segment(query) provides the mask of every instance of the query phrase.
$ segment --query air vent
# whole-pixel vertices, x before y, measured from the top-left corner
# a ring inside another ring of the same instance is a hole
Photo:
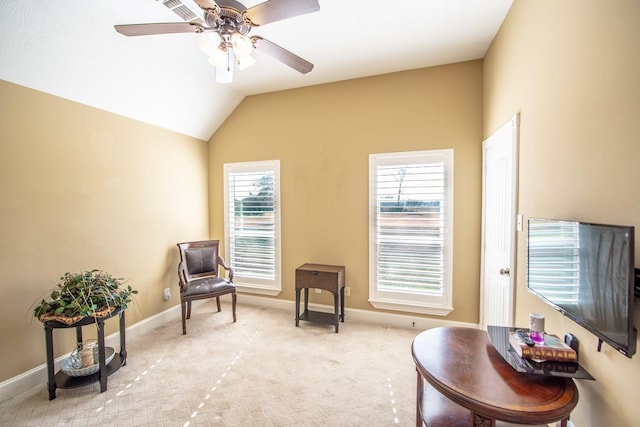
[[[171,9],[182,5],[182,2],[179,0],[167,0],[162,3],[168,8]]]
[[[201,24],[205,24],[202,18],[202,11],[193,1],[185,0],[156,0],[171,10],[179,17],[186,22],[192,22]]]
[[[188,22],[193,20],[194,19],[198,18],[189,8],[183,5],[182,5],[171,10],[184,20]]]

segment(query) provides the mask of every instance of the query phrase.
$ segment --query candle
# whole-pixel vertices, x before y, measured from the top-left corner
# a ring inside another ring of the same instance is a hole
[[[544,326],[545,319],[543,315],[539,313],[532,312],[530,315],[530,336],[533,341],[537,343],[544,342],[544,332],[545,324]]]

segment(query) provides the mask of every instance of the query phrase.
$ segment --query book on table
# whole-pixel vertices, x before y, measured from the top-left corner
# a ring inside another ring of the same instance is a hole
[[[544,342],[536,343],[532,346],[527,345],[524,338],[516,331],[510,331],[509,340],[512,347],[520,357],[527,359],[556,361],[567,362],[577,362],[578,360],[576,351],[571,348],[558,337],[554,335],[544,334]],[[527,333],[526,331],[520,330],[520,333]]]

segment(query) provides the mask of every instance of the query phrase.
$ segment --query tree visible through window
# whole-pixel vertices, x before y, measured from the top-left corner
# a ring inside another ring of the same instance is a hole
[[[453,154],[452,150],[431,151],[370,155],[370,300],[375,307],[417,312],[444,313],[451,310],[452,197]]]

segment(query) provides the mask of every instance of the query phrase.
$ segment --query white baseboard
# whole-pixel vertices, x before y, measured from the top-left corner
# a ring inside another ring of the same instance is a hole
[[[393,327],[411,329],[415,329],[417,333],[432,328],[444,326],[453,326],[478,328],[478,323],[458,322],[400,314],[356,309],[345,307],[345,321],[354,321]],[[295,313],[295,301],[277,299],[245,294],[238,296],[238,303],[290,311],[291,313]],[[318,311],[333,313],[333,306],[314,304],[310,303],[308,308]]]
[[[460,326],[477,328],[478,324],[463,322],[457,322],[406,315],[356,309],[345,308],[345,322],[353,321],[409,329],[415,329],[417,333],[427,329],[443,326]],[[46,363],[43,364],[0,383],[0,403],[41,384],[46,384],[47,378]],[[126,339],[129,340],[149,333],[154,329],[167,323],[180,321],[180,305],[176,305],[167,310],[145,319],[131,326],[126,328]],[[287,310],[295,314],[295,302],[291,301],[240,293],[238,297],[238,305],[244,304],[281,310]],[[119,333],[115,332],[105,338],[105,343],[110,346],[119,347]],[[333,312],[333,306],[314,304],[309,304],[309,308],[318,311]],[[59,370],[61,362],[70,354],[65,354],[55,359],[55,370]],[[195,301],[194,306],[205,303],[207,301]],[[180,327],[176,327],[176,333],[180,333]]]

